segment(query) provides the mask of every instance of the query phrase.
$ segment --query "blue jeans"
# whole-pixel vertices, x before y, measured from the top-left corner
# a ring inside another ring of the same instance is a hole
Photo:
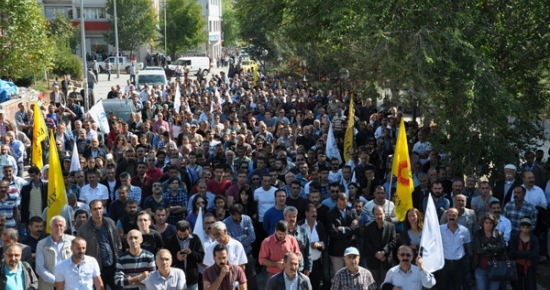
[[[193,285],[187,285],[187,290],[198,290],[198,283],[197,283]]]
[[[479,269],[481,268],[477,268],[476,267],[475,272],[476,290],[498,290],[500,286],[501,281],[490,281],[487,279],[487,275],[486,271]]]
[[[93,90],[94,88],[94,84],[96,83],[92,82],[88,82],[88,88]]]

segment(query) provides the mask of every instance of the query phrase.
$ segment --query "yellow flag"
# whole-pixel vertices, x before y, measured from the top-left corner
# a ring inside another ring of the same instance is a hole
[[[254,86],[258,85],[257,84],[258,78],[259,80],[259,75],[257,71],[255,69],[254,74]]]
[[[50,134],[49,170],[49,179],[48,186],[47,207],[48,205],[47,213],[46,232],[51,233],[49,222],[55,215],[61,215],[63,207],[67,204],[67,199],[65,191],[65,187],[62,170],[53,132],[53,129]]]
[[[46,139],[47,133],[45,122],[37,101],[35,101],[34,104],[33,131],[32,154],[32,163],[40,169],[44,168],[43,167],[42,146],[42,141]],[[54,145],[55,148],[55,142]]]
[[[353,147],[354,124],[355,119],[354,112],[354,104],[353,99],[350,99],[349,113],[348,122],[345,134],[344,143],[344,157],[346,164],[348,163],[351,157],[351,151]]]
[[[402,222],[406,217],[406,212],[413,207],[412,200],[412,193],[414,189],[410,160],[408,150],[408,145],[406,137],[406,131],[403,118],[401,118],[398,136],[397,139],[395,152],[393,157],[392,170],[392,174],[397,177],[395,213],[397,218]]]

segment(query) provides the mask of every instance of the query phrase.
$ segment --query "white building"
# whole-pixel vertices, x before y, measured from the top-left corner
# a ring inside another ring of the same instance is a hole
[[[213,62],[221,53],[223,41],[221,32],[222,28],[222,0],[197,0],[197,3],[201,5],[202,9],[202,16],[207,24],[204,29],[208,36],[207,41],[203,44],[201,44],[194,49],[189,51],[186,55],[193,56],[210,56]]]

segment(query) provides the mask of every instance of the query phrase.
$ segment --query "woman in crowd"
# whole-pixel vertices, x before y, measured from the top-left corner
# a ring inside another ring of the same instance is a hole
[[[214,210],[208,211],[212,214],[213,214],[217,221],[222,221],[229,216],[229,212],[226,208],[226,198],[222,195],[217,195],[214,200],[215,208]]]
[[[487,270],[491,262],[495,260],[502,260],[505,253],[505,243],[502,232],[495,229],[498,221],[491,213],[485,213],[479,217],[479,223],[481,227],[474,235],[472,240],[474,248],[474,253],[472,262],[472,266],[475,270],[476,289],[481,290],[498,290],[500,286],[500,281],[489,281],[487,277]]]
[[[192,212],[188,215],[186,219],[190,224],[192,229],[194,229],[197,218],[198,218],[199,208],[202,208],[202,213],[204,214],[206,210],[206,206],[207,204],[205,198],[199,195],[196,195],[193,200],[192,205]]]
[[[532,219],[525,217],[520,220],[520,233],[512,235],[509,242],[510,255],[509,253],[509,258],[515,260],[517,269],[518,278],[516,281],[512,281],[513,290],[537,290],[536,275],[536,271],[538,262],[539,246],[537,237],[531,232],[532,224]]]
[[[111,149],[111,153],[113,157],[114,161],[118,163],[122,158],[124,153],[129,147],[127,141],[127,140],[124,135],[119,135],[114,139],[114,144]]]
[[[410,260],[415,262],[419,250],[422,233],[424,217],[422,213],[416,208],[412,208],[407,211],[406,215],[406,219],[404,221],[404,231],[401,235],[401,241],[402,245],[406,245],[413,249],[414,255],[413,259]]]

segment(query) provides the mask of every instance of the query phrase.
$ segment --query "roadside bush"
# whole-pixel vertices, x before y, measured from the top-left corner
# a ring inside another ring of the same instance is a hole
[[[56,50],[52,72],[54,75],[61,76],[66,75],[70,75],[72,80],[83,80],[82,71],[82,59],[78,56],[74,55],[68,47],[60,49]]]

